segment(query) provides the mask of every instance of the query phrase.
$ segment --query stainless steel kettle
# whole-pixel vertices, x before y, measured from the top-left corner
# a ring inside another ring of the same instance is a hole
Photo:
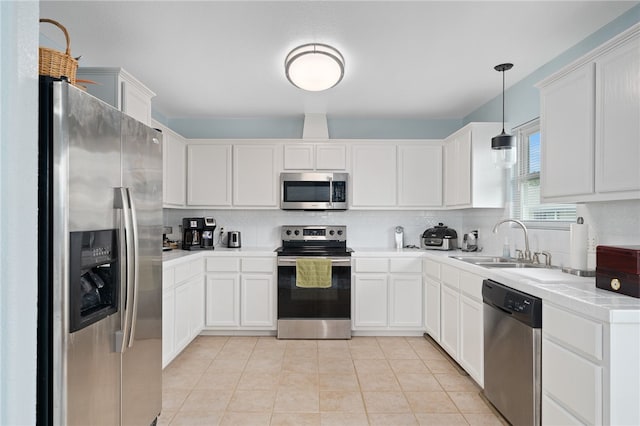
[[[241,233],[238,231],[232,231],[228,232],[228,247],[231,248],[240,248],[241,246]]]

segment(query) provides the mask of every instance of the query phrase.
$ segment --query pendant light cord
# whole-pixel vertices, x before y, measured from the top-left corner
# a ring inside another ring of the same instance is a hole
[[[504,70],[502,71],[503,77],[503,82],[502,101],[502,133],[505,133],[504,125],[505,119],[505,72]]]

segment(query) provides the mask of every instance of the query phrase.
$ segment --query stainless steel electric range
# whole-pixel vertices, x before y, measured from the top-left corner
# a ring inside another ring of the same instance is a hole
[[[281,232],[283,246],[277,249],[278,263],[278,322],[277,337],[281,339],[351,339],[351,251],[346,244],[346,226],[318,226],[283,226]],[[323,259],[318,263],[326,265],[330,264],[330,273],[323,275],[326,285],[320,287],[303,285],[300,273],[305,259]]]

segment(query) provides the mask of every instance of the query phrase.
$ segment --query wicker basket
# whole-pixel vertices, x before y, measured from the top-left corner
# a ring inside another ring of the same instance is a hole
[[[76,84],[76,74],[78,66],[78,61],[70,55],[70,37],[65,27],[55,20],[43,18],[39,22],[51,23],[61,29],[65,36],[66,40],[66,50],[64,53],[50,48],[43,47],[39,47],[39,74],[59,78],[65,75],[71,84]]]

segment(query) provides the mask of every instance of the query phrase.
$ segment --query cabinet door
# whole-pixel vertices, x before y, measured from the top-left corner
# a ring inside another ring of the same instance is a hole
[[[274,285],[273,274],[243,274],[241,278],[241,291],[240,295],[241,305],[241,320],[240,324],[245,327],[249,326],[270,327],[274,327],[275,323],[274,311],[275,313]]]
[[[205,144],[188,144],[187,149],[187,204],[193,206],[231,206],[231,145]]]
[[[458,207],[471,204],[471,130],[467,129],[453,135],[445,141],[445,203],[447,206]]]
[[[121,110],[128,115],[141,122],[148,125],[151,119],[151,99],[148,94],[138,88],[134,83],[123,78],[121,81],[121,88],[122,92],[121,96],[122,102]]]
[[[459,361],[461,365],[476,381],[483,388],[484,371],[483,308],[482,303],[467,297],[461,294],[459,303],[460,313],[460,336]]]
[[[205,293],[204,276],[199,276],[189,282],[190,290],[189,288],[190,294],[191,317],[190,330],[191,338],[195,338],[202,330],[205,324]]]
[[[288,144],[284,146],[284,161],[283,168],[286,170],[313,170],[314,166],[314,144],[307,144],[295,143],[293,144]]]
[[[233,159],[233,206],[260,207],[277,207],[278,201],[277,175],[279,170],[276,160],[277,147],[273,145],[235,145]]]
[[[591,194],[594,190],[594,77],[594,63],[589,63],[562,77],[541,89],[541,197],[545,199],[557,197],[574,197],[578,195]]]
[[[317,170],[346,170],[346,145],[330,143],[328,144],[320,144],[316,145],[316,164],[315,166]]]
[[[427,332],[436,342],[440,342],[440,318],[441,314],[440,309],[440,288],[441,284],[440,283],[429,278],[425,278],[425,310],[424,314],[425,320],[425,328]]]
[[[441,339],[440,344],[454,359],[458,359],[458,338],[459,316],[459,291],[451,288],[446,285],[441,285]]]
[[[238,274],[208,274],[206,278],[206,326],[230,326],[235,327],[239,325],[239,291]]]
[[[191,302],[191,292],[188,283],[178,286],[175,290],[175,351],[180,352],[189,342],[191,338],[192,311]]]
[[[442,205],[442,146],[424,145],[399,145],[398,150],[398,205],[409,207],[430,207]]]
[[[387,274],[356,274],[354,286],[355,291],[354,296],[355,310],[354,327],[373,327],[384,328],[388,325],[387,316],[388,297],[387,290]]]
[[[379,145],[357,145],[352,147],[352,206],[357,207],[388,207],[396,205],[396,146],[389,144],[381,144]]]
[[[596,192],[640,191],[640,38],[636,38],[598,58],[596,62],[596,120]]]
[[[165,290],[163,295],[162,316],[162,350],[163,368],[173,359],[175,348],[174,334],[175,324],[175,294],[173,289],[169,290]]]
[[[164,204],[174,206],[184,206],[185,202],[186,182],[186,149],[185,142],[171,132],[165,131],[163,134],[163,144],[164,148],[163,155],[163,182]]]
[[[389,279],[390,315],[389,325],[392,327],[421,327],[423,322],[422,315],[422,276],[418,274],[392,274]]]

